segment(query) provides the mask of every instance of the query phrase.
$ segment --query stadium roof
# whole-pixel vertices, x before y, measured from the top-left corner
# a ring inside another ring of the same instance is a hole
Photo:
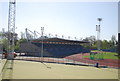
[[[45,38],[43,39],[44,43],[68,43],[72,44],[72,43],[76,44],[87,43],[91,43],[89,42],[84,41],[72,40],[65,39],[57,38]],[[36,42],[41,43],[42,39],[35,39],[37,40],[33,40],[32,42]]]

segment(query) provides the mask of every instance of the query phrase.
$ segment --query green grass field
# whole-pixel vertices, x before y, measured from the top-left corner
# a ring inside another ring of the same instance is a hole
[[[117,53],[111,52],[106,52],[104,53],[99,53],[95,55],[94,54],[94,58],[97,58],[102,57],[104,59],[118,59],[118,57],[114,55],[117,55]],[[89,56],[82,56],[85,58],[90,58],[90,54]],[[97,51],[93,51],[91,52],[95,52]]]

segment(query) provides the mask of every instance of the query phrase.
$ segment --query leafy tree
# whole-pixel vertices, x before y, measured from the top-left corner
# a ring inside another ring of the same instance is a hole
[[[8,40],[7,39],[3,39],[2,41],[3,47],[3,51],[6,52],[8,51]]]
[[[87,37],[81,41],[91,42],[89,43],[91,44],[85,44],[82,46],[87,47],[92,49],[96,49],[97,47],[96,43],[97,45],[96,37],[94,36],[89,36],[91,37]]]
[[[101,44],[101,49],[108,49],[109,47],[109,42],[107,40],[103,40]]]
[[[19,39],[21,40],[17,40],[15,44],[15,51],[19,51],[20,45],[20,43],[28,41],[25,39]]]
[[[114,46],[116,43],[116,39],[115,35],[112,35],[111,40],[111,41],[113,44]]]

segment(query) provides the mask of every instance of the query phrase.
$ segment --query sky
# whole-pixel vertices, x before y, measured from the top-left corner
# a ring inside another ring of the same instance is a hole
[[[118,14],[120,14],[120,1],[118,4]],[[120,23],[118,23],[118,33],[120,33]],[[118,22],[120,22],[120,15],[118,15]]]
[[[69,2],[70,1],[64,2],[65,1],[57,2],[54,1],[50,2],[33,2],[35,1],[31,2],[26,1],[26,2],[23,1],[19,2],[19,0],[18,1],[16,4],[16,28],[15,32],[18,33],[19,38],[20,36],[20,32],[25,32],[25,28],[27,28],[32,31],[36,31],[41,32],[41,27],[44,27],[44,33],[49,34],[49,33],[53,35],[57,34],[61,38],[63,34],[66,37],[70,36],[72,38],[77,37],[77,39],[89,37],[95,35],[93,36],[97,36],[96,28],[96,24],[98,24],[98,22],[97,18],[102,18],[101,25],[100,39],[103,40],[110,40],[113,34],[114,35],[115,35],[117,39],[118,29],[118,2],[95,2],[97,1],[89,2],[81,2],[77,1]],[[1,32],[4,27],[6,32],[7,31],[8,23],[8,15],[9,5],[8,1],[6,1],[0,3],[0,14],[2,18],[0,18],[0,30]]]

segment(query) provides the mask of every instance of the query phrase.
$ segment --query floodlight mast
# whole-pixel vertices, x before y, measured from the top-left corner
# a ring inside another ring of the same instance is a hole
[[[100,50],[101,49],[100,40],[100,33],[101,27],[100,29],[102,18],[98,18],[97,20],[99,21],[99,25],[96,25],[97,37],[97,49]]]
[[[14,59],[14,45],[15,31],[15,19],[16,5],[16,0],[9,0],[9,11],[8,24],[8,54],[7,59],[11,60]],[[11,52],[12,52],[12,53],[11,54]]]

